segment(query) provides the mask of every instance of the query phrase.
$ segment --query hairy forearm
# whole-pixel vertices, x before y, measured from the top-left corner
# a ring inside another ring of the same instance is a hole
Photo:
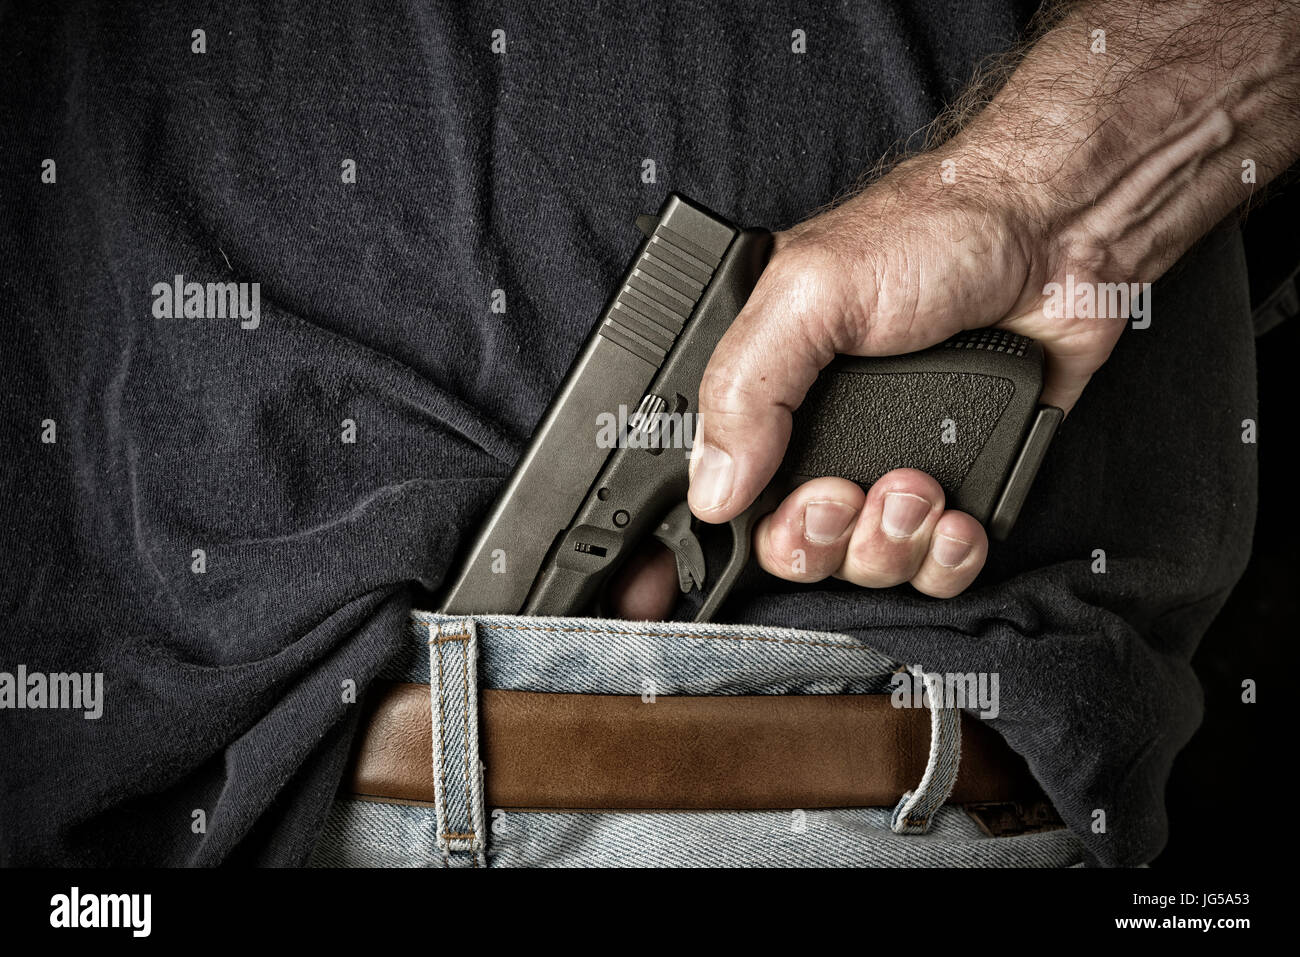
[[[930,159],[953,159],[959,177],[963,171],[1015,196],[1036,235],[1053,251],[1042,270],[1079,267],[1101,278],[1143,282],[1156,278],[1217,222],[1300,156],[1300,4],[1292,0],[1249,0],[1233,3],[1210,0],[1104,0],[1068,6],[1026,53],[1002,89],[972,121]]]
[[[1300,0],[1102,0],[1052,7],[1052,19],[1034,40],[1006,57],[932,127],[933,146],[874,177],[870,187],[778,236],[769,279],[757,289],[753,324],[799,322],[815,330],[787,358],[802,375],[788,380],[806,389],[813,371],[837,353],[892,354],[932,344],[958,330],[994,324],[1045,343],[1048,363],[1042,401],[1069,410],[1117,342],[1138,296],[1220,221],[1295,162],[1300,152]],[[1106,285],[1107,309],[1087,306]],[[1144,296],[1142,323],[1150,323],[1150,301]]]

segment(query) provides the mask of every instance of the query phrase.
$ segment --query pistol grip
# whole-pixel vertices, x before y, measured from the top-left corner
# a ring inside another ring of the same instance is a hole
[[[790,485],[827,474],[847,478],[867,488],[887,472],[899,468],[916,468],[934,477],[945,491],[947,507],[967,512],[984,524],[994,538],[1003,538],[1010,531],[1062,413],[1057,409],[1039,406],[1043,361],[1041,347],[1034,341],[999,330],[981,330],[961,334],[933,348],[910,355],[876,358],[840,356],[825,369],[796,413],[790,447],[781,470]]]

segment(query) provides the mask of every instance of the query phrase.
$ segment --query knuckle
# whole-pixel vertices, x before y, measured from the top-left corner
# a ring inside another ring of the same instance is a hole
[[[744,408],[743,374],[739,370],[728,364],[710,364],[701,380],[699,388],[699,398],[701,410],[720,415],[735,414]]]
[[[821,546],[808,542],[796,531],[784,526],[772,526],[760,540],[758,548],[760,565],[773,574],[788,581],[809,582],[822,580],[834,571],[841,563],[841,556],[835,546]]]
[[[1110,240],[1087,224],[1079,223],[1066,228],[1057,240],[1055,254],[1057,273],[1073,273],[1079,276],[1105,276],[1114,270],[1115,261]]]
[[[943,488],[937,480],[927,473],[916,468],[904,467],[891,470],[877,480],[874,487],[879,488],[882,493],[899,492],[914,495],[923,499],[930,504],[932,510],[942,511],[946,503],[946,497]]]
[[[759,564],[768,573],[787,580],[797,580],[791,577],[793,573],[793,563],[787,559],[787,555],[793,558],[792,550],[784,544],[785,537],[778,527],[767,526],[761,530],[755,541],[755,549]]]
[[[912,578],[920,564],[913,548],[909,544],[889,543],[874,537],[863,543],[851,546],[846,561],[855,578],[872,583],[873,587],[884,587],[904,583]]]
[[[764,278],[771,278],[764,297],[773,308],[765,310],[764,321],[782,324],[784,345],[793,350],[798,350],[820,366],[836,353],[856,344],[861,338],[860,319],[864,312],[856,307],[858,286],[851,278],[859,271],[856,263],[828,237],[818,232],[792,241],[770,264]]]

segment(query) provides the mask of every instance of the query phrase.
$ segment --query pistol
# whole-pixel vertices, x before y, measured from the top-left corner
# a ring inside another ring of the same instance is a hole
[[[682,591],[700,589],[703,598],[696,621],[711,621],[749,560],[753,524],[805,480],[836,475],[868,487],[892,468],[913,467],[932,475],[944,489],[947,507],[964,510],[982,522],[995,540],[1004,538],[1015,522],[1063,413],[1039,403],[1043,371],[1043,348],[1031,339],[993,328],[965,332],[920,353],[886,357],[837,356],[822,372],[794,417],[791,443],[778,474],[750,508],[730,522],[730,555],[717,575],[711,575],[687,500],[689,455],[701,379],[717,342],[743,307],[768,260],[773,236],[765,229],[739,227],[680,195],[670,194],[656,216],[636,217],[644,240],[454,575],[439,610],[448,614],[584,615],[598,613],[602,588],[610,576],[648,536],[659,540],[674,553]]]

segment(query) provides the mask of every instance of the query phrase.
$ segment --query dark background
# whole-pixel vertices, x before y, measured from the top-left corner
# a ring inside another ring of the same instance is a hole
[[[1295,426],[1297,407],[1294,363],[1300,347],[1300,320],[1292,318],[1257,339],[1260,494],[1253,553],[1247,570],[1192,659],[1205,693],[1205,719],[1200,729],[1175,762],[1167,793],[1170,822],[1169,844],[1151,866],[1165,868],[1242,864],[1278,853],[1259,829],[1273,822],[1280,798],[1276,789],[1278,760],[1289,760],[1295,746],[1285,721],[1267,718],[1284,713],[1286,684],[1282,676],[1291,672],[1292,646],[1299,619],[1300,558],[1296,524],[1288,493],[1295,487]],[[1245,236],[1251,270],[1252,302],[1257,305],[1294,266],[1296,225],[1300,214],[1300,188],[1293,176],[1286,188],[1247,216]],[[1241,682],[1248,677],[1256,681],[1259,704],[1243,704]],[[1267,788],[1272,792],[1252,802],[1251,796]]]

